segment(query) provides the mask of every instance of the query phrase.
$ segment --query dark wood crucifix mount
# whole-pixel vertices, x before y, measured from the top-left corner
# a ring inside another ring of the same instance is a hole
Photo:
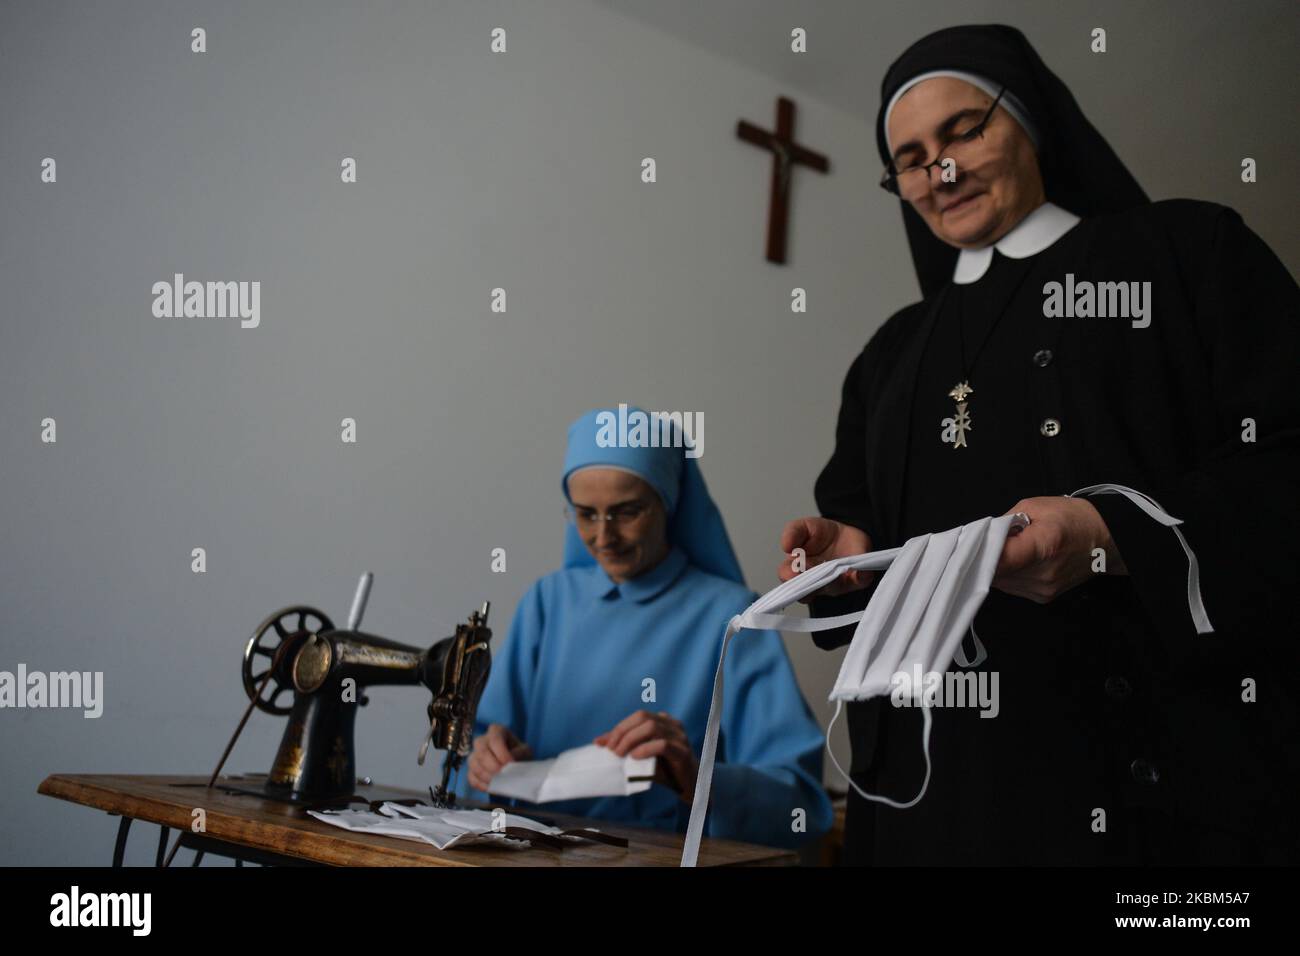
[[[749,143],[773,151],[773,160],[770,193],[766,259],[771,262],[783,264],[786,260],[786,238],[789,216],[789,193],[791,168],[796,164],[804,165],[823,173],[829,172],[829,158],[800,145],[794,141],[794,124],[795,104],[789,98],[779,97],[777,101],[777,119],[775,132],[766,131],[744,120],[738,121],[737,136]]]

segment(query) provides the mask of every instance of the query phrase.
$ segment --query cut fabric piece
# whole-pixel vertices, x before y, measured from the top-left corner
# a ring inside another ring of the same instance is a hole
[[[497,811],[453,809],[384,802],[378,812],[350,809],[335,811],[307,811],[312,817],[352,832],[363,832],[428,843],[441,850],[475,844],[488,844],[511,849],[523,849],[534,843],[556,848],[588,841],[626,847],[626,839],[607,835],[593,828],[563,830],[526,817]]]
[[[509,848],[525,848],[527,843],[492,829],[491,814],[486,814],[486,824],[473,830],[462,824],[448,822],[441,813],[416,819],[405,814],[398,815],[394,804],[385,804],[382,813],[352,809],[333,811],[308,811],[309,815],[323,822],[354,832],[362,832],[427,843],[440,850],[477,843],[488,843]],[[513,825],[546,833],[548,829],[533,821],[516,817]]]
[[[510,840],[542,845],[557,849],[586,841],[624,848],[629,845],[626,838],[613,835],[594,827],[576,827],[563,829],[495,808],[491,811],[472,809],[454,809],[386,802],[381,807],[382,811],[421,821],[437,820],[442,825],[458,828],[477,836],[504,836]]]
[[[656,767],[656,757],[633,758],[629,755],[621,757],[603,746],[591,744],[563,752],[554,758],[535,761],[517,761],[506,765],[490,780],[488,792],[493,795],[521,799],[534,803],[608,796],[626,796],[650,789]]]

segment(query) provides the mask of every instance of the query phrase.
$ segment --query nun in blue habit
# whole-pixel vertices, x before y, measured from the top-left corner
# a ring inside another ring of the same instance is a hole
[[[719,511],[709,495],[696,459],[687,457],[683,447],[609,447],[600,411],[592,411],[570,425],[562,485],[569,506],[563,567],[535,582],[521,599],[506,640],[497,653],[477,714],[475,746],[460,784],[463,796],[494,803],[484,791],[495,772],[512,760],[544,759],[593,742],[623,756],[656,757],[655,785],[635,795],[550,802],[545,810],[677,831],[686,829],[723,630],[757,596],[746,587]],[[726,695],[707,835],[781,847],[796,847],[828,831],[833,812],[821,782],[823,735],[799,689],[779,633],[748,630],[733,643],[726,660]],[[653,687],[653,702],[642,698]]]

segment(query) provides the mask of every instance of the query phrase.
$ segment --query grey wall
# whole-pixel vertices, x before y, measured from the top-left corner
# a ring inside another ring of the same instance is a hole
[[[0,669],[104,671],[106,712],[96,721],[70,710],[0,710],[0,864],[107,863],[115,823],[102,814],[35,794],[49,772],[206,773],[245,705],[237,675],[243,641],[262,617],[286,603],[316,603],[342,623],[358,572],[377,573],[366,629],[414,644],[444,635],[483,599],[493,600],[499,635],[526,585],[559,563],[562,528],[558,483],[565,425],[585,408],[622,401],[705,414],[705,469],[753,588],[772,586],[782,521],[814,510],[812,480],[830,452],[839,385],[848,362],[882,320],[917,296],[895,206],[881,193],[869,116],[887,59],[934,25],[997,19],[1022,24],[1049,64],[1055,65],[1156,198],[1186,194],[1233,204],[1294,270],[1300,254],[1292,185],[1296,99],[1289,67],[1259,56],[1295,33],[1282,4],[1246,4],[1204,26],[1211,4],[1143,4],[1138,15],[1175,54],[1117,51],[1107,73],[1089,69],[1077,21],[1055,26],[1025,5],[946,3],[874,24],[863,113],[828,105],[844,91],[816,74],[780,83],[733,54],[585,0],[538,3],[7,3],[0,7],[0,606]],[[833,175],[795,174],[790,266],[762,261],[769,162],[732,133],[739,116],[769,126],[778,93],[797,97],[799,137],[833,157]],[[431,773],[414,765],[426,699],[409,688],[376,690],[358,722],[360,770],[392,783],[423,787]],[[261,280],[261,327],[241,330],[234,319],[155,319],[150,287],[177,272],[198,280]],[[822,719],[838,660],[794,636],[788,642],[803,688]],[[227,768],[268,770],[283,722],[255,714]],[[729,25],[736,33],[769,35],[778,72],[792,15],[765,3]],[[858,15],[849,3],[815,7],[824,33]],[[1235,172],[1241,155],[1258,157],[1265,183],[1242,187]],[[1209,41],[1190,77],[1168,66]],[[509,53],[489,54],[489,30],[507,28]],[[338,182],[342,157],[357,157],[359,183]],[[137,833],[128,862],[149,862],[151,841]],[[808,289],[809,313],[790,314],[789,290]],[[208,29],[208,53],[189,52],[191,27]],[[358,444],[340,442],[339,420],[358,420]],[[657,158],[658,183],[639,182],[643,156]],[[488,310],[493,287],[507,288],[508,313]],[[489,573],[494,547],[507,549],[508,574]],[[208,573],[191,573],[191,548],[207,549]],[[57,159],[58,184],[40,182],[40,161]],[[57,419],[57,444],[39,441],[44,417]]]

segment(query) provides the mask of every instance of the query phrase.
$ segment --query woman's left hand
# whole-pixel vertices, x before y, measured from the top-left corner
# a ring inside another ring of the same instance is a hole
[[[1098,510],[1085,498],[1053,496],[1022,499],[1006,513],[1024,512],[1032,519],[1029,526],[1017,534],[1007,537],[991,586],[1044,605],[1094,576],[1094,549],[1101,548],[1105,553],[1105,572],[1111,574],[1127,574],[1127,569]]]
[[[622,720],[611,730],[595,738],[594,743],[606,747],[621,757],[630,754],[635,759],[657,756],[655,781],[674,789],[683,801],[689,804],[693,799],[698,769],[698,764],[684,726],[680,721],[665,712],[653,713],[639,709]]]

